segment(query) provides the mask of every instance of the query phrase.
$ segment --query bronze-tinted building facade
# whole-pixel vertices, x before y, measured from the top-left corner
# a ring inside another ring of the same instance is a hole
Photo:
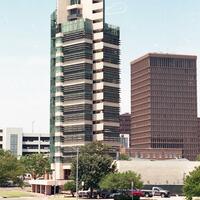
[[[163,149],[174,149],[175,152],[181,149],[183,157],[191,160],[195,160],[198,153],[197,115],[197,97],[196,74],[196,64],[197,56],[162,54],[151,53],[153,54],[148,54],[136,60],[131,63],[131,148],[136,149]]]
[[[125,114],[121,114],[120,117],[120,134],[129,134],[130,136],[131,130],[131,114],[127,113],[123,113]]]

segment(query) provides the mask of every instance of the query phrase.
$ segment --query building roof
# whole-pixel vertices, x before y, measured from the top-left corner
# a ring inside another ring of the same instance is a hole
[[[176,54],[165,53],[148,53],[136,59],[131,62],[131,65],[143,60],[150,57],[160,57],[164,58],[162,57],[169,58],[175,58],[190,59],[197,59],[197,56],[193,55]]]
[[[187,175],[197,167],[200,166],[200,162],[196,161],[190,161],[186,159],[182,159],[162,160],[158,160],[138,159],[133,159],[129,161],[117,161],[117,168],[119,172],[133,171],[141,175],[142,181],[143,179],[144,184],[163,185],[167,184],[178,185],[183,185],[183,181],[186,176]]]

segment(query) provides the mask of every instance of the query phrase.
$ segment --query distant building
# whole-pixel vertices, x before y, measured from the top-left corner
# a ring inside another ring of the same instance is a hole
[[[121,114],[120,117],[120,134],[130,134],[131,132],[131,114],[127,113],[123,114]]]
[[[22,128],[8,128],[0,130],[0,148],[11,151],[13,155],[18,156],[26,155],[36,153],[50,153],[50,137],[48,133],[24,133]]]
[[[135,60],[131,64],[131,145],[130,154],[135,157],[135,153],[139,157],[152,157],[156,158],[157,153],[160,159],[168,157],[178,157],[182,154],[183,157],[191,160],[195,160],[198,153],[197,114],[197,97],[196,74],[196,56],[183,55],[163,54],[151,53]]]
[[[127,148],[129,148],[130,145],[129,144],[130,141],[129,141],[131,130],[131,114],[127,113],[123,114],[121,114],[120,117],[120,140],[122,147]]]

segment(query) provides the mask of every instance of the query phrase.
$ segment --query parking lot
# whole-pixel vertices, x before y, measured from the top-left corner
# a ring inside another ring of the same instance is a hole
[[[49,197],[45,196],[43,197],[30,197],[14,198],[6,198],[7,199],[14,200],[21,200],[19,199],[24,200],[42,200],[40,199],[45,200],[64,200],[62,199],[71,200],[76,200],[76,198],[63,198],[62,196],[58,197],[52,197],[54,196]],[[144,197],[140,199],[142,200],[185,200],[185,198],[181,196],[177,196],[177,197],[164,198],[158,197],[146,198]],[[0,200],[4,200],[6,199],[5,198],[0,198]],[[85,199],[83,200],[87,200],[89,199]],[[107,200],[109,199],[105,199],[103,200]],[[79,198],[80,200],[82,199],[80,198]],[[111,200],[110,198],[109,200]]]

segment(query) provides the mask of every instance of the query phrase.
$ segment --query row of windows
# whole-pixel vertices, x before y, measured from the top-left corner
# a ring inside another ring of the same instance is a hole
[[[191,80],[187,81],[187,80],[167,79],[166,80],[162,79],[152,79],[152,83],[153,87],[155,85],[159,86],[160,85],[172,87],[176,88],[178,86],[187,86],[185,87],[195,85],[196,82]]]
[[[71,72],[67,74],[64,74],[64,81],[68,81],[80,79],[85,79],[92,80],[93,76],[92,71],[88,71],[87,73],[84,69],[79,71],[73,72]]]
[[[176,138],[175,134],[174,137],[169,138],[171,137],[163,137],[157,138],[159,137],[153,138],[150,140],[154,143],[183,143],[183,139],[181,138]]]
[[[164,158],[169,159],[169,158],[173,159],[171,158],[181,158],[181,155],[173,153],[162,153],[164,154],[160,153],[144,153],[136,152],[135,155],[136,158],[148,158],[146,159],[150,158],[152,159],[157,158],[161,158],[159,159]]]
[[[76,31],[66,34],[64,34],[62,41],[62,42],[66,42],[70,41],[84,38],[89,39],[93,40],[92,39],[93,37],[91,32],[85,31]]]
[[[165,96],[172,96],[174,97],[184,95],[187,97],[194,96],[195,98],[196,94],[196,90],[194,90],[194,91],[188,88],[187,88],[180,90],[176,91],[178,90],[167,90],[164,88],[163,87],[163,91],[161,87],[159,87],[159,90],[152,90],[151,93],[152,95],[156,95],[156,96],[158,95],[167,97]]]
[[[92,53],[92,44],[88,43],[80,43],[82,44],[77,44],[63,47],[63,51],[64,55],[75,53],[81,52],[84,51],[90,53]]]
[[[150,146],[152,146],[152,148],[183,148],[183,145],[181,144],[167,143],[162,144],[158,143],[154,143]]]
[[[112,69],[105,67],[104,70],[104,81],[107,82],[114,83],[118,84],[120,81],[119,73],[119,69]]]
[[[163,76],[164,75],[177,77],[178,78],[183,77],[183,75],[186,77],[192,77],[192,76],[196,77],[196,69],[194,68],[185,67],[184,69],[184,67],[180,69],[181,68],[170,68],[154,67],[156,66],[149,68],[151,69],[151,73],[152,77],[157,77],[159,75]]]
[[[118,103],[119,103],[120,100],[119,95],[120,94],[114,93],[106,93],[105,91],[104,96],[104,100],[109,102]]]
[[[179,109],[177,108],[183,109],[183,107],[186,107],[186,110],[188,106],[193,107],[197,106],[196,105],[196,100],[193,96],[189,98],[190,97],[182,97],[184,98],[179,97],[173,98],[175,97],[166,97],[154,96],[151,98],[151,102],[153,103],[153,106],[160,105],[165,102],[166,106],[162,105],[165,107],[175,108]]]
[[[119,137],[119,127],[108,126],[104,126],[104,136],[107,137]]]
[[[38,145],[23,145],[23,149],[38,149]]]
[[[92,141],[93,138],[92,131],[89,136],[89,134],[81,136],[82,135],[68,135],[64,137],[64,143],[68,143],[69,141],[69,143],[73,142],[86,141]]]
[[[76,132],[83,131],[87,133],[88,132],[92,132],[92,125],[75,125],[77,126],[72,126],[64,127],[64,135],[70,134],[70,132]]]
[[[76,112],[86,111],[91,112],[92,108],[92,105],[90,104],[80,104],[76,105],[66,106],[64,108],[64,113],[67,114],[73,113]]]
[[[182,114],[177,114],[177,112],[175,112],[171,113],[170,111],[166,109],[167,110],[162,109],[162,111],[161,109],[159,113],[158,111],[158,114],[153,113],[151,116],[152,121],[153,120],[155,119],[155,120],[160,119],[164,120],[166,119],[170,120],[168,119],[175,120],[196,120],[196,115],[192,114],[186,115],[187,112]]]
[[[72,94],[65,96],[64,97],[63,102],[66,101],[78,100],[83,99],[88,100],[92,100],[92,93],[88,92],[90,93],[78,93]]]
[[[83,59],[83,58],[92,60],[93,56],[91,52],[87,51],[83,51],[75,53],[67,54],[64,56],[64,60],[63,61],[65,62],[78,59]]]
[[[92,118],[92,113],[87,113],[89,114],[85,113],[75,113],[77,114],[73,113],[75,114],[68,114],[64,116],[64,122],[72,121],[83,120],[90,120],[91,122]]]
[[[104,47],[104,61],[107,62],[115,64],[119,64],[120,62],[120,51],[119,49],[115,49],[106,47]]]
[[[84,63],[82,64],[78,64],[74,65],[66,66],[63,67],[64,74],[76,73],[79,72],[84,71],[90,73],[88,72],[92,72],[92,66],[93,68],[92,64]]]
[[[189,80],[196,80],[196,75],[194,74],[190,75],[180,74],[176,74],[172,73],[174,74],[166,73],[151,73],[151,77],[154,81],[154,79],[167,80],[186,80],[184,81]]]
[[[184,123],[181,124],[177,123],[177,124],[173,126],[167,125],[165,125],[159,126],[155,124],[151,124],[152,131],[162,131],[177,132],[191,132],[196,130],[196,127],[190,125],[190,123],[184,124],[186,123],[182,124]]]
[[[162,58],[154,57],[150,57],[150,65],[152,66],[169,67],[179,68],[188,67],[195,67],[196,65],[196,61],[195,59],[191,59],[177,58]]]
[[[78,94],[78,91],[91,92],[92,90],[92,84],[75,84],[77,85],[64,86],[64,94],[67,94],[73,92],[77,92]]]

